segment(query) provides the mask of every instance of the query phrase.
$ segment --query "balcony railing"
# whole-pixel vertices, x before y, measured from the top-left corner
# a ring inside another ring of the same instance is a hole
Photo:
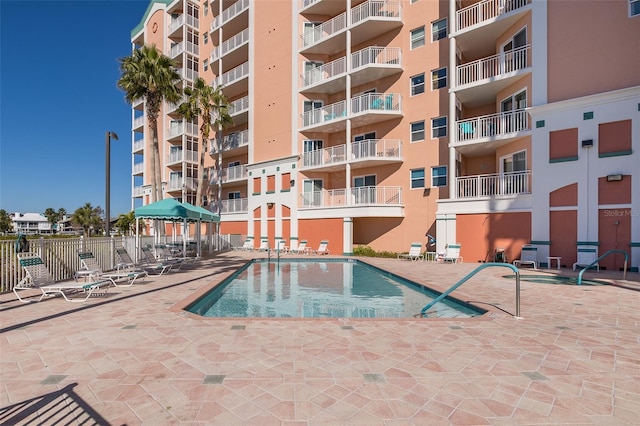
[[[134,141],[132,149],[133,152],[135,152],[143,150],[145,147],[145,143],[144,139],[140,139],[135,141]]]
[[[302,87],[304,87],[319,83],[330,79],[345,73],[346,71],[346,57],[342,57],[338,59],[306,71],[303,77]]]
[[[198,162],[198,152],[190,150],[178,150],[171,152],[168,156],[168,164],[181,163],[183,162],[196,163]]]
[[[245,29],[224,42],[223,42],[221,46],[215,48],[212,52],[210,56],[211,62],[218,60],[222,56],[248,42],[249,40],[249,30]]]
[[[222,169],[220,183],[226,183],[243,180],[246,180],[248,176],[246,165],[239,165]],[[218,182],[218,174],[215,170],[212,176],[212,183],[217,184]]]
[[[173,32],[183,25],[184,25],[185,21],[185,15],[183,14],[175,18],[176,19],[171,19],[171,20],[168,27],[168,32],[171,33]]]
[[[133,119],[133,129],[141,127],[144,125],[144,115],[142,115]]]
[[[303,45],[304,48],[320,42],[330,37],[339,31],[343,31],[346,27],[346,12],[344,12],[339,15],[324,23],[315,27],[306,29],[301,36]]]
[[[352,8],[350,14],[351,18],[350,22],[353,25],[372,17],[399,18],[401,11],[401,3],[383,0],[370,0]]]
[[[143,186],[135,186],[134,188],[133,186],[132,196],[135,197],[139,197],[143,196],[144,192]]]
[[[249,0],[239,0],[229,7],[222,12],[222,19],[221,24],[223,25],[227,22],[231,20],[240,14],[249,7]]]
[[[401,141],[397,139],[371,139],[354,142],[351,145],[351,160],[362,161],[360,160],[374,159],[378,160],[385,159],[401,159]],[[344,144],[331,147],[309,151],[305,152],[302,157],[302,168],[320,167],[347,162],[347,145]]]
[[[196,178],[190,177],[185,178],[181,177],[171,177],[168,183],[167,191],[188,190],[193,190],[197,189],[198,182]]]
[[[336,207],[374,205],[390,205],[397,206],[402,204],[402,187],[369,186],[352,188],[349,193],[346,189],[339,189],[325,190],[306,192],[300,194],[300,208],[315,208]]]
[[[355,70],[359,68],[373,64],[386,65],[401,65],[401,48],[385,47],[381,47],[371,46],[373,47],[368,47],[352,54],[351,56],[352,64],[352,70]]]
[[[483,0],[457,11],[456,15],[456,32],[495,18],[499,16],[526,6],[531,3],[531,0]]]
[[[467,142],[489,138],[494,138],[518,132],[527,131],[531,130],[529,113],[523,109],[513,111],[481,116],[470,119],[461,120],[456,122],[457,135],[456,142]]]
[[[198,72],[192,69],[186,68],[181,68],[177,70],[179,74],[183,79],[191,81],[195,81],[198,77]]]
[[[523,171],[498,174],[489,174],[481,175],[456,177],[456,198],[475,198],[497,196],[506,196],[531,193],[531,171]]]
[[[249,106],[249,98],[250,97],[246,96],[242,98],[231,102],[230,102],[228,111],[231,116],[235,115],[245,111],[248,110]]]
[[[199,51],[199,46],[191,42],[182,41],[170,47],[169,53],[169,57],[173,58],[178,55],[184,53],[185,51],[194,55],[198,55]]]
[[[530,66],[531,52],[531,46],[527,45],[522,47],[471,62],[458,66],[456,74],[457,78],[456,84],[460,86],[487,79],[493,78],[526,68]]]
[[[198,128],[196,124],[188,122],[181,122],[172,124],[170,128],[167,132],[167,138],[174,138],[183,135],[183,134],[198,135]]]
[[[245,62],[237,67],[230,70],[220,76],[218,86],[227,86],[234,83],[239,80],[244,78],[248,76],[249,72],[249,63]]]
[[[355,97],[351,99],[351,110],[353,114],[356,114],[369,111],[401,111],[401,104],[400,100],[401,98],[399,94],[367,93]]]
[[[144,172],[144,164],[142,161],[141,163],[137,163],[133,164],[132,169],[132,174],[135,175],[140,174]]]
[[[233,199],[221,200],[221,214],[228,213],[246,213],[248,210],[248,199],[244,198],[242,199]]]
[[[222,151],[234,149],[244,146],[248,145],[249,141],[249,133],[247,129],[243,131],[229,134],[224,137],[221,144],[222,146]],[[214,142],[214,144],[211,150],[211,155],[216,154],[218,150]]]
[[[345,101],[341,101],[321,108],[318,108],[308,111],[303,114],[303,127],[311,126],[334,120],[346,118],[347,113]]]

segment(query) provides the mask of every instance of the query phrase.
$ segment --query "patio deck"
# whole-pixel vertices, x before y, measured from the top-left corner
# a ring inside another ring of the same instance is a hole
[[[619,272],[586,273],[584,279],[610,278],[615,285],[601,286],[556,285],[522,282],[520,319],[515,319],[515,280],[502,278],[512,272],[505,268],[488,268],[451,294],[491,311],[481,317],[466,319],[206,319],[181,311],[181,307],[251,258],[266,254],[229,252],[202,261],[199,265],[128,287],[111,288],[109,296],[94,298],[84,304],[71,304],[57,298],[30,304],[20,304],[12,293],[0,295],[0,383],[0,423],[79,424],[87,420],[99,424],[341,425],[482,424],[638,424],[640,413],[640,281],[638,273],[630,273],[624,283]],[[366,261],[442,292],[478,265],[470,263],[453,264],[362,258]]]

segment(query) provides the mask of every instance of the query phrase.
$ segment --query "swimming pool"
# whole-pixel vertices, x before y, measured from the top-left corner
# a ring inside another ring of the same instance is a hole
[[[272,262],[261,260],[253,260],[188,307],[187,311],[206,317],[257,317],[280,318],[409,318],[419,313],[423,307],[436,297],[438,293],[362,262],[352,259],[327,259],[320,261],[301,259]],[[428,317],[449,318],[466,318],[482,315],[485,311],[448,297],[428,311]]]

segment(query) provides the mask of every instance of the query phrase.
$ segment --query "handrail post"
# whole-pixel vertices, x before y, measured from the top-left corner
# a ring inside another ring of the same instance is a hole
[[[622,253],[625,257],[623,275],[623,280],[626,280],[626,276],[628,260],[629,257],[626,251],[617,249],[609,250],[599,257],[589,265],[585,267],[579,272],[577,285],[581,285],[582,281],[582,276],[586,270],[587,270],[599,263],[599,261],[603,259],[609,255],[615,253]]]

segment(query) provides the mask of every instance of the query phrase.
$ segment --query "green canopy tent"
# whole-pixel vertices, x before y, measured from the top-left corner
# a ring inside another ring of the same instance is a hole
[[[182,205],[186,207],[190,210],[196,212],[199,216],[199,222],[218,223],[220,222],[220,217],[208,210],[202,207],[193,205],[187,202],[183,202]],[[196,230],[197,239],[196,237],[197,245],[197,255],[201,257],[201,241],[200,234],[201,228],[198,223]],[[212,227],[208,225],[207,230],[207,235],[209,243],[209,247],[212,247]],[[184,252],[186,252],[186,242],[185,244]]]
[[[187,229],[187,222],[206,222],[219,221],[218,217],[205,209],[199,211],[197,207],[187,203],[181,203],[171,197],[157,202],[134,209],[134,215],[136,219],[136,250],[139,250],[139,237],[138,233],[139,225],[139,219],[147,219],[178,222],[182,222],[185,230]],[[186,254],[186,239],[183,232],[183,254]],[[205,211],[210,215],[204,215]],[[198,256],[201,252],[198,248]]]

